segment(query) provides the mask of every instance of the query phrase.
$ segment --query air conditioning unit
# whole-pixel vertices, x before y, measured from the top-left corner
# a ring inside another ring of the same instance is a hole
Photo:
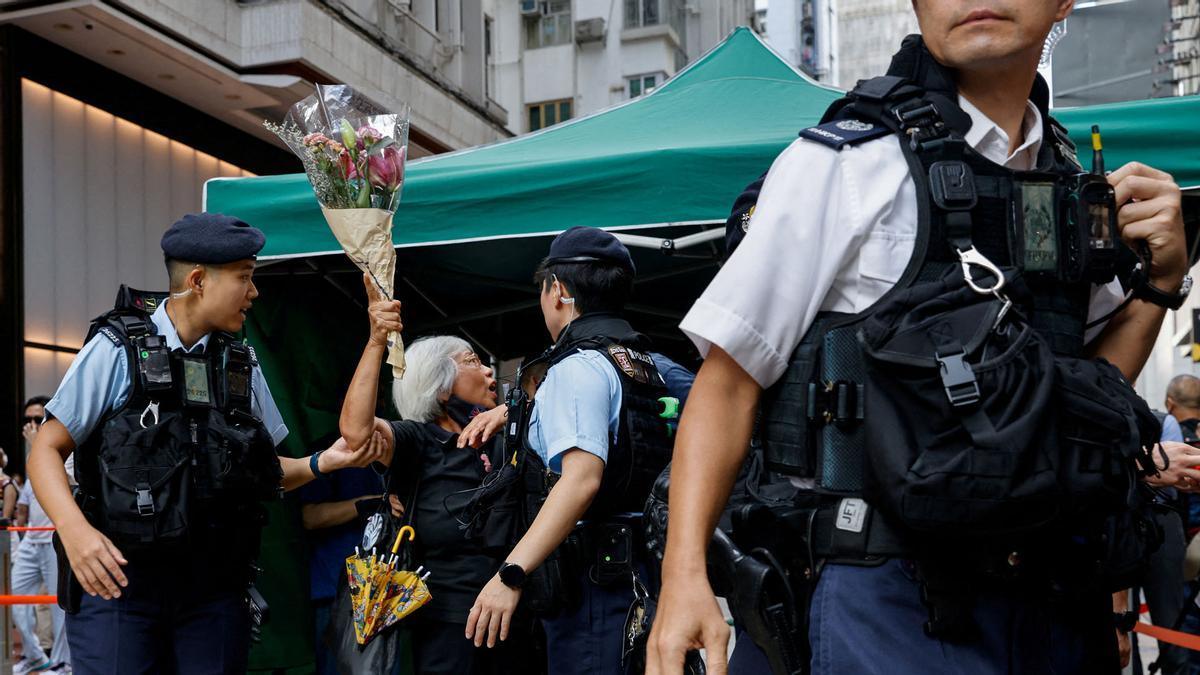
[[[539,0],[520,0],[520,12],[522,16],[539,16],[542,14],[541,3]]]
[[[574,22],[574,26],[575,38],[575,42],[580,44],[597,41],[603,41],[605,37],[605,18],[597,17]]]

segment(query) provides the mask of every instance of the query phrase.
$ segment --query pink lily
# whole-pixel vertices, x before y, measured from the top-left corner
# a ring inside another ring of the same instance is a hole
[[[369,178],[373,186],[383,189],[394,190],[398,187],[403,177],[403,154],[393,146],[386,148],[381,154],[368,157],[369,173]]]

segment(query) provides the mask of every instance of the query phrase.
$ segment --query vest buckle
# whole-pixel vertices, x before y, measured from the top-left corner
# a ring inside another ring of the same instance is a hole
[[[809,384],[806,412],[808,419],[844,427],[864,419],[864,385],[846,380]]]
[[[140,516],[146,517],[154,515],[155,509],[151,489],[149,483],[139,483],[135,486],[136,494],[136,505]]]
[[[970,366],[965,360],[965,352],[959,352],[948,356],[935,355],[940,371],[942,382],[950,403],[955,407],[967,406],[978,402],[981,396],[978,383]]]

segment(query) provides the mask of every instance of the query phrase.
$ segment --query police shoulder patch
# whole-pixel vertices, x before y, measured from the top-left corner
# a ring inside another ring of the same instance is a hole
[[[254,347],[246,342],[245,347],[247,348],[250,358],[252,365],[258,365],[258,361]]]
[[[98,329],[97,333],[107,338],[115,345],[119,347],[123,347],[123,342],[116,332],[108,327],[102,327]]]
[[[656,373],[652,357],[645,353],[620,345],[610,345],[607,349],[611,362],[626,376],[638,382],[649,384],[652,380],[651,373]]]
[[[853,119],[842,119],[807,128],[800,132],[800,137],[823,144],[834,149],[839,150],[846,146],[859,144],[891,133],[888,128],[880,124]]]

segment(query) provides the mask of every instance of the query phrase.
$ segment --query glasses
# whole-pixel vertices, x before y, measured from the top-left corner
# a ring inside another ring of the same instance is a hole
[[[478,355],[474,353],[470,353],[457,362],[461,365],[480,369],[484,368],[484,364]]]
[[[31,423],[39,425],[42,423],[43,418],[39,416],[23,416],[23,424],[29,424]]]

